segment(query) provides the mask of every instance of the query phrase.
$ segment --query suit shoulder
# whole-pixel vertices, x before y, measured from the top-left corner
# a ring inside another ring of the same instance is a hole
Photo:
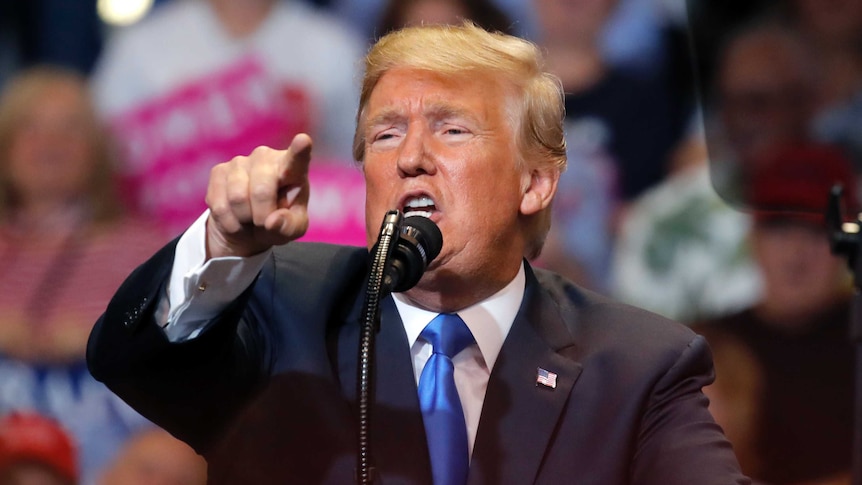
[[[596,342],[602,346],[638,348],[645,351],[651,348],[655,350],[686,346],[697,337],[695,333],[685,325],[644,309],[630,305],[581,287],[553,272],[535,268],[536,279],[559,308],[563,320],[577,340]]]

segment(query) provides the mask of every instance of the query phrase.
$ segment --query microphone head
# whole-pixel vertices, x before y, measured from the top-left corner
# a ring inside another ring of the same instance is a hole
[[[425,267],[438,256],[442,248],[443,241],[442,234],[437,225],[429,218],[422,216],[410,216],[404,218],[401,229],[402,237],[412,238],[416,241],[418,250],[420,251]]]
[[[438,256],[442,248],[442,234],[436,224],[428,218],[421,216],[410,216],[403,219],[400,235],[387,266],[384,286],[391,291],[400,292],[407,291],[418,283],[431,261]]]

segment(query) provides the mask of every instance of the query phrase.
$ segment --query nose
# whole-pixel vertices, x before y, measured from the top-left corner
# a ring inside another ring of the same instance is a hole
[[[413,177],[426,174],[431,175],[436,172],[436,165],[434,161],[434,154],[431,147],[430,132],[424,127],[412,123],[408,128],[405,138],[401,145],[398,157],[397,164],[398,172],[401,177]]]

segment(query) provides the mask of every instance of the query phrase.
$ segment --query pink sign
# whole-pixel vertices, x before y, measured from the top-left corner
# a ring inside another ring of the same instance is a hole
[[[138,209],[162,222],[168,230],[175,233],[184,230],[205,208],[205,193],[211,167],[239,155],[246,155],[259,145],[284,148],[295,133],[310,130],[312,114],[311,98],[304,87],[276,81],[255,58],[246,58],[142,105],[115,120],[114,128],[125,154],[123,176],[127,199]]]
[[[359,168],[351,164],[341,162],[331,163],[322,163],[312,160],[309,170],[310,194],[308,209],[309,217],[309,228],[302,240],[366,246],[365,215],[365,187],[364,178]]]

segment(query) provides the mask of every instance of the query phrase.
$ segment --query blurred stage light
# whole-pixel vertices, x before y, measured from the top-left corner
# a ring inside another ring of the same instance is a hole
[[[110,25],[119,26],[129,25],[138,21],[146,15],[152,7],[154,2],[153,0],[98,0],[97,7],[98,13],[102,21]]]

